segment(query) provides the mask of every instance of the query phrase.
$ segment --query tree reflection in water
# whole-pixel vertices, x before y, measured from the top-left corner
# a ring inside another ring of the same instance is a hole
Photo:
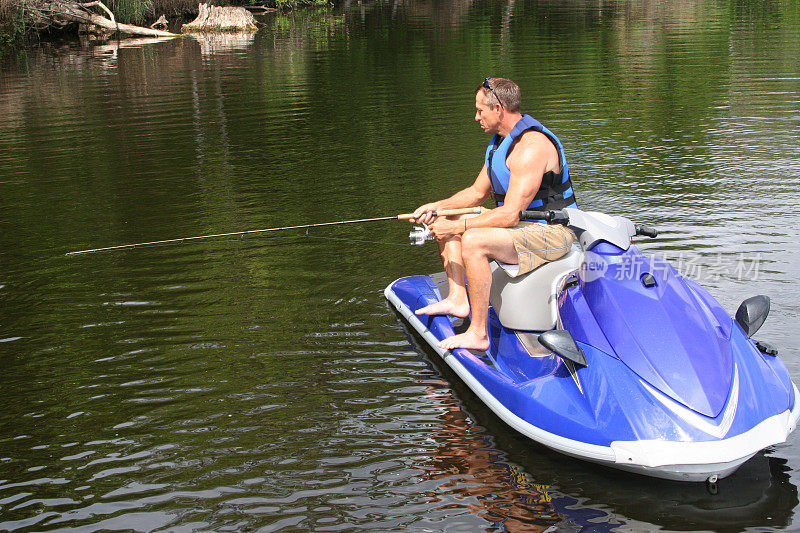
[[[416,336],[398,316],[411,344],[432,367],[433,374],[427,378],[425,396],[439,405],[441,425],[432,437],[439,442],[436,455],[420,466],[423,479],[441,481],[431,499],[447,509],[462,508],[464,512],[481,517],[489,523],[487,530],[524,531],[644,531],[657,529],[680,530],[741,531],[753,524],[768,524],[777,528],[787,527],[792,521],[793,510],[798,504],[797,488],[791,481],[785,459],[769,456],[769,451],[758,454],[731,476],[710,487],[703,483],[671,482],[623,472],[568,457],[536,444],[510,428],[486,408],[449,367]]]
[[[429,503],[439,503],[442,509],[462,509],[466,513],[479,516],[489,523],[488,530],[539,532],[556,529],[575,531],[590,527],[592,531],[612,531],[614,527],[623,524],[604,511],[575,505],[578,501],[557,491],[545,480],[537,480],[522,467],[508,460],[505,453],[498,448],[484,428],[476,424],[453,395],[447,381],[434,377],[428,380],[425,396],[439,404],[441,425],[432,437],[440,443],[435,456],[420,465],[423,479],[441,481]]]

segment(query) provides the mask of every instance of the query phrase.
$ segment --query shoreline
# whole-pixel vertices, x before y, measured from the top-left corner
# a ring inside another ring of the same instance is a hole
[[[98,35],[94,30],[76,22],[63,25],[55,24],[39,28],[26,18],[25,12],[27,4],[18,0],[0,0],[0,53],[16,50],[41,42],[72,41],[76,42],[87,37],[91,40],[101,42],[114,38],[117,34],[112,32]],[[182,26],[192,21],[198,14],[199,3],[194,0],[157,0],[149,2],[140,0],[135,0],[126,4],[116,5],[109,3],[109,7],[114,6],[116,10],[112,9],[119,24],[133,24],[144,27],[149,27],[161,17],[166,17],[169,31],[179,34]],[[271,13],[283,13],[310,7],[334,6],[335,2],[328,0],[268,0],[255,5],[244,5],[228,2],[218,5],[228,7],[243,7],[256,16],[261,16]]]

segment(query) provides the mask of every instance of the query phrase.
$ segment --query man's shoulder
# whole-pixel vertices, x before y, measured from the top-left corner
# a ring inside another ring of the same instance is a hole
[[[543,133],[533,130],[526,130],[516,139],[511,151],[511,155],[517,158],[537,157],[555,151],[555,147],[548,137]]]
[[[528,129],[521,133],[517,139],[517,143],[519,144],[523,143],[528,144],[552,144],[548,137],[542,132],[532,129]]]

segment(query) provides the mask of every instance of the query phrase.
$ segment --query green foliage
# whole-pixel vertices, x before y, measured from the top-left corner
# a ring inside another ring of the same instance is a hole
[[[288,10],[308,6],[326,6],[330,4],[329,0],[274,0],[275,7],[282,10]],[[262,3],[257,0],[249,0],[254,3]]]
[[[0,33],[0,48],[6,49],[11,47],[20,43],[25,33],[26,25],[26,14],[24,10],[24,3],[18,6],[10,5],[0,2]]]
[[[142,24],[146,19],[147,14],[151,12],[152,4],[152,0],[109,0],[106,4],[114,13],[117,20],[121,22],[128,22],[136,24]]]

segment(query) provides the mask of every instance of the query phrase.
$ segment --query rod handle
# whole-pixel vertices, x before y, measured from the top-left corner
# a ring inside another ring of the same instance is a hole
[[[484,208],[480,207],[473,207],[469,208],[447,209],[434,212],[434,216],[446,216],[466,214],[479,214],[483,212]],[[413,213],[407,213],[403,214],[397,215],[397,220],[408,220],[414,217]]]

